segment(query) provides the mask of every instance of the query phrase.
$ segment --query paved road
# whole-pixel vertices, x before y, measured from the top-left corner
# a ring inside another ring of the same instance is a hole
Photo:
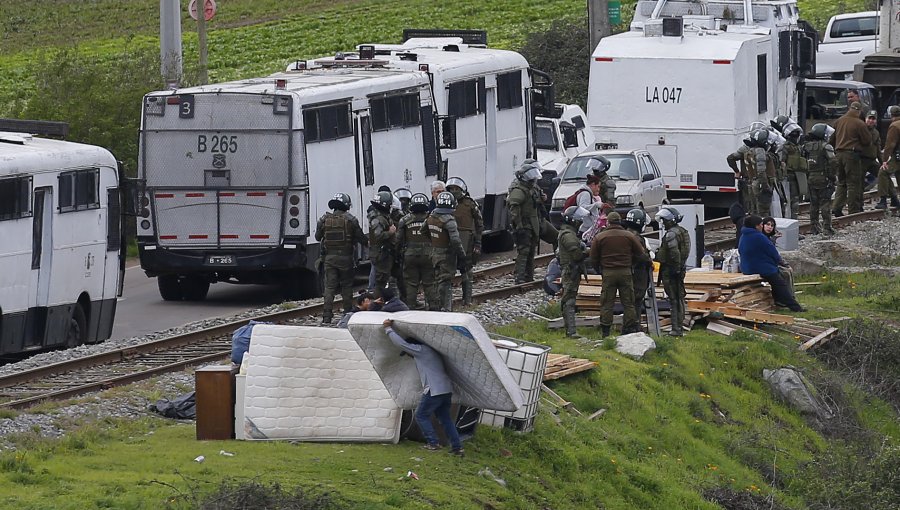
[[[211,285],[207,299],[201,302],[173,302],[163,301],[159,295],[155,278],[148,278],[138,265],[126,270],[124,293],[117,306],[116,318],[111,338],[118,339],[141,336],[205,319],[231,315],[247,310],[261,307],[282,301],[277,286],[251,285],[236,285],[221,283]]]

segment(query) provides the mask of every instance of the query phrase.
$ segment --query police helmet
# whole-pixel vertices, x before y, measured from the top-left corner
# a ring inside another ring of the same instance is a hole
[[[563,213],[563,222],[570,225],[577,227],[588,217],[590,216],[590,211],[580,206],[574,205],[567,208]]]
[[[764,129],[757,129],[752,131],[750,135],[750,140],[755,146],[760,147],[764,147],[768,141],[769,135],[768,130]]]
[[[785,138],[795,141],[799,139],[803,132],[802,128],[797,124],[793,122],[789,122],[789,123],[785,125],[782,132]]]
[[[401,189],[397,189],[394,193],[394,196],[401,200],[407,199],[406,200],[412,199],[411,198],[412,194],[410,190],[406,188],[399,188]]]
[[[586,165],[586,168],[591,171],[596,175],[601,175],[607,172],[610,168],[611,164],[609,160],[603,156],[591,156]]]
[[[677,210],[671,207],[663,207],[657,212],[656,217],[657,221],[661,221],[665,224],[673,225],[681,222],[683,215]]]
[[[352,205],[350,196],[345,193],[336,193],[328,203],[328,207],[335,210],[349,211]]]
[[[393,204],[394,197],[390,192],[386,191],[378,191],[370,202],[374,205],[388,212]]]
[[[425,194],[421,193],[417,193],[411,196],[410,203],[410,211],[418,213],[427,212],[429,207],[429,199]]]
[[[516,176],[519,180],[535,182],[541,178],[541,168],[539,163],[533,159],[526,159],[520,168],[516,172]]]
[[[464,180],[458,177],[450,177],[446,182],[445,188],[449,190],[452,187],[456,187],[460,189],[465,193],[467,192],[467,186]]]
[[[829,126],[824,123],[816,123],[811,129],[809,133],[810,138],[818,140],[825,140]]]
[[[437,197],[436,202],[436,206],[442,208],[455,209],[457,205],[457,201],[455,197],[449,192],[445,191],[440,193]]]
[[[627,212],[624,222],[638,231],[642,231],[648,223],[648,219],[645,211],[639,208],[633,208]]]
[[[784,133],[784,127],[793,121],[786,115],[781,114],[777,116],[772,120],[770,122],[773,127],[780,132]]]

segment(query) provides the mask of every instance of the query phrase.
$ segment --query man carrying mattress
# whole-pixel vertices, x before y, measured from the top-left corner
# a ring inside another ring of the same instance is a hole
[[[446,372],[441,355],[431,347],[412,338],[406,340],[392,329],[393,320],[388,319],[383,322],[385,332],[391,341],[405,353],[413,357],[423,385],[423,395],[415,413],[416,420],[427,441],[423,448],[432,451],[441,450],[434,428],[431,423],[431,416],[435,414],[451,443],[450,453],[457,456],[464,455],[458,432],[450,415],[452,392],[452,383]]]

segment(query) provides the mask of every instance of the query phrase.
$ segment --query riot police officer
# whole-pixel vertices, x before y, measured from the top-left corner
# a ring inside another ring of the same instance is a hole
[[[403,281],[406,288],[405,294],[412,309],[419,310],[430,308],[439,308],[436,292],[432,259],[432,244],[430,234],[422,229],[428,216],[429,204],[429,198],[421,192],[411,196],[410,203],[410,212],[402,218],[397,228],[397,242],[399,251],[403,253]],[[418,294],[420,286],[424,288],[425,300],[425,307],[418,302]]]
[[[591,171],[594,175],[598,177],[600,181],[599,194],[603,202],[614,206],[616,202],[616,180],[607,174],[612,164],[608,159],[599,155],[591,157],[586,164],[587,169]]]
[[[800,141],[803,131],[796,123],[789,122],[784,127],[785,142],[779,150],[779,157],[785,171],[785,178],[788,184],[790,199],[790,218],[798,219],[799,211],[800,196],[808,194],[806,174],[808,167],[808,163],[801,150]]]
[[[675,336],[683,336],[683,321],[686,307],[684,281],[686,269],[686,262],[690,252],[690,239],[687,230],[678,224],[682,219],[681,213],[671,207],[663,207],[656,216],[657,221],[664,226],[665,231],[655,258],[660,264],[660,277],[669,300],[671,309],[671,329],[668,335]]]
[[[576,336],[576,299],[581,277],[585,273],[584,266],[584,261],[587,255],[586,247],[578,234],[579,227],[584,219],[590,216],[589,211],[574,204],[565,210],[562,217],[563,223],[560,228],[558,238],[559,264],[562,271],[561,278],[562,287],[561,306],[567,336],[571,337]]]
[[[394,244],[396,228],[390,216],[394,196],[388,191],[378,191],[371,201],[371,206],[367,215],[369,223],[369,251],[370,261],[374,270],[374,291],[376,298],[381,297],[381,292],[389,283],[394,263]]]
[[[324,214],[318,221],[315,235],[315,239],[320,242],[320,252],[321,267],[324,274],[324,292],[323,325],[330,324],[333,318],[333,302],[335,293],[339,291],[342,297],[344,314],[352,309],[355,248],[357,244],[365,246],[367,242],[358,221],[349,211],[352,206],[350,196],[344,193],[337,193],[327,204],[333,210]]]
[[[834,149],[826,140],[829,135],[829,125],[819,122],[812,127],[801,150],[807,161],[807,182],[810,206],[810,218],[813,234],[820,234],[833,235],[834,231],[832,227],[832,195],[835,190],[835,176],[836,157]],[[820,212],[823,222],[819,222]]]
[[[534,277],[534,257],[540,241],[541,223],[540,208],[542,204],[541,193],[537,183],[541,176],[540,165],[534,159],[527,159],[515,174],[515,178],[509,186],[507,201],[509,217],[512,228],[517,251],[515,270],[515,284],[533,281]]]
[[[446,181],[446,191],[450,192],[458,202],[454,214],[465,254],[464,258],[458,261],[461,275],[462,295],[464,305],[470,305],[472,301],[473,267],[481,253],[481,245],[484,226],[480,209],[475,201],[468,194],[466,183],[460,177],[452,177]]]
[[[400,188],[394,191],[394,197],[398,199],[400,203],[400,209],[401,217],[404,216],[410,212],[410,207],[412,194],[410,190],[406,188]]]
[[[646,239],[640,236],[649,222],[645,211],[639,208],[635,208],[628,211],[622,223],[624,228],[638,236],[641,240],[644,246],[647,259],[643,260],[634,259],[632,267],[633,284],[635,301],[635,306],[636,312],[640,315],[644,307],[644,303],[650,283],[652,264],[650,260],[650,250]]]
[[[776,177],[774,157],[768,150],[769,131],[765,129],[756,129],[750,133],[748,150],[743,155],[751,180],[752,193],[756,199],[756,209],[761,216],[769,216],[771,209]]]
[[[453,214],[457,205],[456,200],[451,193],[444,191],[437,196],[434,209],[427,218],[423,227],[423,231],[427,231],[431,237],[432,253],[432,261],[435,271],[439,308],[431,308],[448,312],[452,310],[452,279],[456,271],[458,258],[465,256],[456,221]]]

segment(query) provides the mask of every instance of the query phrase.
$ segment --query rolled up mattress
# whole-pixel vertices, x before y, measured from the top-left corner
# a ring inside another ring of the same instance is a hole
[[[401,412],[365,355],[347,330],[341,329],[260,324],[254,327],[246,360],[247,369],[244,400],[235,404],[244,406],[244,438],[249,439],[287,439],[309,441],[345,441],[398,442],[400,433]]]
[[[459,313],[408,311],[395,313],[373,312],[357,312],[350,319],[348,329],[371,363],[398,407],[405,409],[414,409],[420,400],[423,389],[414,359],[409,356],[401,356],[402,351],[394,345],[384,331],[383,320],[391,318],[394,322],[394,330],[404,338],[412,337],[438,351],[443,357],[445,368],[453,384],[453,402],[468,406],[514,412],[524,404],[524,395],[485,330],[472,315]]]

